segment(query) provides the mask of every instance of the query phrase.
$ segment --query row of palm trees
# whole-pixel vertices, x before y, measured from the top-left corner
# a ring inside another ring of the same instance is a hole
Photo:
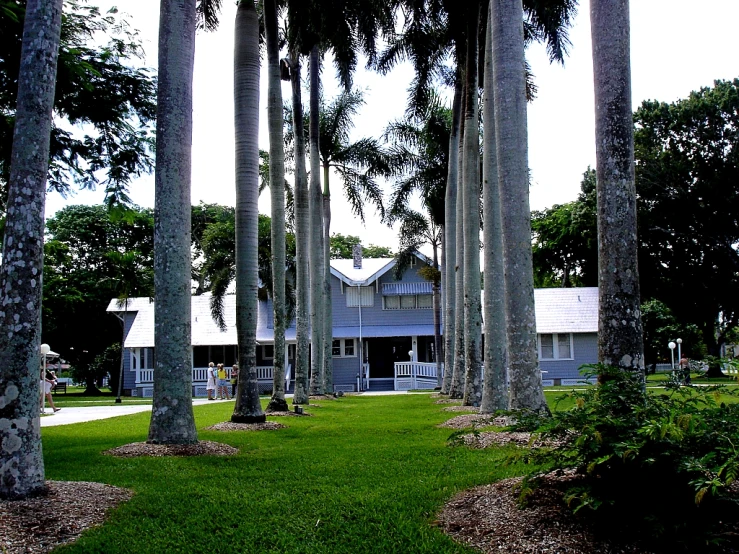
[[[320,184],[319,100],[321,52],[330,51],[345,89],[349,90],[359,51],[379,70],[386,70],[404,56],[412,60],[416,71],[410,112],[423,113],[434,83],[442,78],[454,85],[453,119],[449,143],[444,236],[446,377],[441,390],[489,412],[499,407],[546,411],[536,353],[528,193],[526,106],[528,86],[524,49],[527,40],[546,40],[553,60],[566,53],[566,28],[575,6],[574,0],[474,0],[462,3],[445,0],[359,0],[338,5],[327,0],[263,0],[267,46],[273,246],[276,364],[282,363],[284,316],[284,237],[280,238],[284,173],[280,77],[291,79],[295,176],[297,362],[294,403],[308,403],[308,394],[331,390],[331,328],[327,238],[330,226],[330,192],[327,178]],[[43,487],[43,467],[37,421],[43,206],[61,1],[29,0],[10,186],[10,196],[0,286],[2,300],[0,344],[0,467],[0,497],[26,496]],[[155,219],[155,387],[148,441],[158,443],[191,443],[197,440],[191,401],[190,340],[190,159],[192,124],[192,73],[196,27],[215,27],[220,0],[161,0]],[[633,142],[631,138],[627,0],[591,1],[597,118],[601,309],[600,354],[604,362],[632,370],[642,368],[633,210]],[[254,0],[240,0],[236,14],[234,65],[236,156],[236,290],[240,377],[232,421],[264,421],[256,387],[257,255],[259,23]],[[487,345],[484,384],[481,375],[481,334],[479,207],[478,38],[483,30],[483,207],[485,231]],[[310,186],[305,165],[305,143],[302,129],[301,66],[308,58]],[[285,9],[287,58],[279,62],[277,25],[279,9]],[[271,409],[285,409],[284,391],[275,387]],[[395,31],[395,14],[403,13],[403,33]],[[380,54],[375,47],[381,35],[389,46]],[[313,345],[308,362],[309,310]],[[442,62],[453,59],[453,71]]]

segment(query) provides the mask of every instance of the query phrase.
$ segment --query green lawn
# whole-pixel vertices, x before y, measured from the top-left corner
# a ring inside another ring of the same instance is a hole
[[[85,387],[75,387],[69,386],[66,392],[52,393],[54,404],[58,407],[73,407],[96,406],[110,406],[115,405],[116,394],[106,390],[108,389],[103,390],[101,395],[84,395]],[[134,404],[151,404],[151,398],[123,397],[122,402],[129,405]]]
[[[149,413],[83,424],[42,429],[47,478],[57,480],[88,480],[132,488],[137,495],[114,512],[106,525],[88,532],[74,545],[63,548],[59,552],[214,552],[283,553],[300,552],[375,553],[470,552],[444,536],[433,524],[436,512],[455,492],[523,472],[527,468],[502,465],[508,451],[495,449],[477,451],[446,445],[452,430],[435,428],[437,424],[454,416],[424,394],[377,397],[343,397],[308,409],[315,417],[271,419],[287,424],[290,428],[266,432],[212,432],[202,428],[227,419],[234,406],[229,403],[194,407],[200,439],[227,443],[240,449],[238,456],[226,457],[117,459],[100,454],[104,449],[146,439]]]

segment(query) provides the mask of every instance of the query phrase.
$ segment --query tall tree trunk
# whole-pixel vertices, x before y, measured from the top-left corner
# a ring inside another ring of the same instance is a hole
[[[239,353],[239,375],[236,402],[231,421],[243,423],[264,422],[266,418],[259,399],[256,364],[256,333],[258,314],[258,175],[259,159],[258,136],[259,110],[259,78],[260,68],[258,19],[253,0],[240,0],[237,10],[235,30],[234,75],[236,170],[236,322]],[[283,182],[273,188],[285,187]]]
[[[153,404],[147,442],[169,444],[185,444],[198,442],[192,406],[191,306],[191,166],[192,130],[192,89],[196,23],[196,0],[175,1],[161,0],[160,12],[156,141],[157,145],[155,180],[154,278],[155,284],[155,354]]]
[[[442,365],[441,359],[442,353],[441,326],[441,304],[440,281],[441,277],[438,258],[438,243],[436,239],[438,236],[437,234],[432,242],[433,262],[434,269],[439,272],[434,278],[432,282],[433,321],[434,329],[434,358],[436,366],[437,382],[437,388],[441,389],[443,382],[441,369]]]
[[[2,309],[0,314],[0,469],[0,499],[22,498],[41,492],[44,488],[44,469],[40,431],[40,369],[41,317],[45,191],[49,161],[50,138],[62,15],[62,0],[28,0],[26,8],[18,83],[17,106],[12,149],[6,222],[0,270],[0,294]]]
[[[478,83],[478,32],[481,9],[478,2],[468,2],[468,9],[465,102],[464,165],[464,217],[463,221],[464,245],[464,326],[465,348],[465,381],[463,399],[463,405],[480,406],[483,391],[482,374],[481,337],[482,328],[480,266],[480,181]]]
[[[510,387],[510,408],[515,409],[549,411],[543,393],[538,360],[534,296],[529,195],[526,96],[522,0],[492,0],[494,91],[497,157],[504,246],[507,341]]]
[[[303,123],[303,111],[301,93],[300,62],[299,55],[292,51],[290,59],[290,76],[292,88],[292,103],[295,155],[295,195],[294,204],[295,208],[296,262],[296,335],[295,382],[295,394],[298,398],[298,403],[302,404],[308,402],[309,348],[310,330],[309,303],[310,280],[309,273],[310,235],[310,221],[308,183],[305,161],[305,139]]]
[[[311,49],[309,70],[310,76],[310,115],[309,130],[310,152],[310,179],[311,253],[309,262],[311,275],[311,367],[310,394],[314,395],[323,394],[323,321],[324,293],[323,232],[323,202],[320,179],[319,122],[319,58],[318,45]]]
[[[450,398],[462,399],[464,391],[465,361],[464,316],[464,236],[463,229],[459,229],[464,220],[464,182],[463,178],[464,172],[458,170],[457,177],[457,191],[456,218],[458,229],[456,235],[456,242],[455,313],[455,330],[454,367],[450,392]],[[459,166],[464,167],[464,146],[463,141],[465,126],[465,121],[463,117],[460,122],[460,137],[458,153]]]
[[[323,323],[323,393],[333,393],[332,347],[333,340],[332,315],[332,298],[330,264],[330,233],[331,211],[330,203],[329,164],[324,164],[323,170],[324,174],[323,207],[323,221],[324,225],[323,242],[324,278],[323,301],[324,312]],[[361,345],[357,345],[357,350],[361,352]]]
[[[591,22],[595,99],[598,227],[599,291],[599,359],[602,363],[627,370],[644,372],[644,360],[637,250],[636,197],[635,191],[633,127],[631,94],[629,0],[592,0],[591,5]]]
[[[455,363],[455,320],[456,280],[456,245],[457,225],[456,220],[457,198],[458,166],[460,141],[459,136],[463,87],[460,68],[457,69],[452,112],[452,123],[450,135],[447,183],[445,195],[444,258],[444,346],[444,363],[445,369],[442,390],[442,394],[449,394],[451,386]]]
[[[505,294],[502,230],[498,183],[495,131],[493,69],[492,52],[492,26],[490,22],[491,7],[489,9],[486,36],[484,71],[483,121],[484,126],[483,159],[483,209],[485,224],[483,232],[485,289],[483,310],[485,326],[484,361],[484,388],[480,413],[493,413],[498,410],[505,410],[508,404],[506,380],[506,336],[504,300]]]
[[[284,146],[283,141],[283,110],[279,54],[276,0],[264,0],[264,11],[267,51],[268,87],[268,121],[270,150],[269,165],[271,204],[271,230],[274,324],[273,393],[267,408],[268,411],[288,411],[288,406],[285,397],[285,270],[286,261],[285,242]]]

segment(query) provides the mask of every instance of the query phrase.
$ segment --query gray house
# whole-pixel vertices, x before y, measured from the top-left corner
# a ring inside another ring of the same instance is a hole
[[[353,260],[331,260],[333,316],[333,369],[335,390],[351,391],[432,388],[436,385],[436,374],[431,283],[421,278],[417,271],[429,262],[421,254],[398,280],[393,277],[394,258],[364,259],[356,269]],[[535,291],[539,353],[544,385],[579,382],[578,366],[597,360],[597,288],[575,289],[542,289]],[[154,333],[154,304],[147,298],[132,298],[126,307],[116,300],[112,300],[107,310],[125,321],[124,364],[124,390],[133,395],[151,396],[153,389]],[[225,331],[220,330],[210,315],[210,295],[192,297],[192,333],[193,395],[205,396],[206,371],[209,362],[222,363],[229,367],[237,361],[235,318],[235,296],[227,295],[224,300]],[[271,301],[259,301],[257,334],[257,370],[261,391],[271,390],[274,353],[273,315]],[[287,391],[293,391],[294,379],[296,330],[294,321],[286,331]]]

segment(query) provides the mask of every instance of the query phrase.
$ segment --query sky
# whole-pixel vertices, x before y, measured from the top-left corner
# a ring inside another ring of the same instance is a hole
[[[712,85],[714,80],[739,78],[739,61],[735,40],[735,25],[739,18],[739,0],[631,0],[631,56],[633,109],[647,99],[671,102],[687,97],[691,91]],[[550,64],[543,46],[534,45],[526,51],[538,88],[538,97],[528,106],[529,160],[531,172],[530,204],[533,211],[576,199],[584,170],[595,164],[593,85],[588,1],[582,1],[570,33],[572,45],[564,66]],[[194,77],[192,201],[235,205],[233,106],[233,22],[236,9],[234,1],[224,2],[219,31],[197,34]],[[402,117],[406,106],[406,90],[413,74],[409,64],[400,64],[386,77],[361,69],[355,76],[355,86],[364,91],[366,104],[356,118],[352,138],[379,137],[389,121]],[[383,224],[370,207],[364,224],[354,216],[344,199],[337,178],[332,183],[332,232],[359,236],[364,244],[385,245],[397,250],[397,233]],[[90,0],[105,10],[112,6],[130,15],[130,25],[140,30],[146,55],[145,66],[156,67],[159,3],[151,0]],[[102,192],[82,192],[66,199],[53,192],[47,196],[47,218],[67,204],[102,202]],[[139,206],[154,206],[154,174],[132,181],[130,195]],[[269,150],[266,122],[266,72],[263,66],[261,76],[259,148]],[[339,93],[329,57],[323,75],[325,96],[328,100]],[[269,195],[265,192],[260,200],[260,212],[269,214]],[[283,83],[283,99],[290,100],[289,83]]]

